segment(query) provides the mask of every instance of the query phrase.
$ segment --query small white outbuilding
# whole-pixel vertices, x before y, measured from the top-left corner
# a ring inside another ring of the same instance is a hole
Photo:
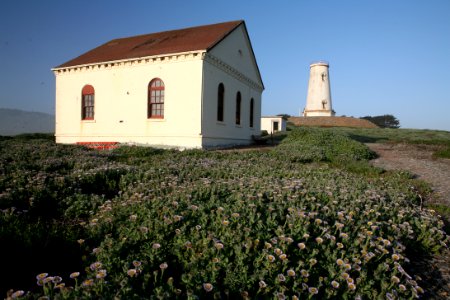
[[[252,136],[260,134],[261,97],[264,87],[244,20],[222,23],[116,39],[102,45],[52,69],[56,77],[56,127],[55,134],[57,143],[103,144],[114,143],[145,144],[158,147],[201,148],[252,143]]]
[[[263,131],[264,130],[268,132],[266,133],[272,134],[276,132],[281,132],[286,131],[286,124],[287,122],[285,118],[281,116],[264,116],[262,117],[261,118],[261,130]]]

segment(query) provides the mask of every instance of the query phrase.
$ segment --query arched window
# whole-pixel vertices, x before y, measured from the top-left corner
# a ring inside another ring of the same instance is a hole
[[[93,120],[94,118],[94,98],[95,92],[93,86],[89,85],[85,85],[82,90],[82,111],[81,116],[82,114],[82,120]]]
[[[155,78],[149,83],[148,88],[148,118],[164,118],[164,104],[165,86],[163,81],[159,78]]]
[[[254,100],[255,99],[251,98],[250,103],[250,118],[249,116],[250,121],[249,124],[250,122],[250,127],[253,128],[254,120]]]
[[[236,125],[240,125],[241,123],[241,94],[238,90],[236,97],[236,114],[235,121]]]
[[[220,83],[218,87],[218,92],[217,111],[217,121],[223,122],[224,120],[224,95],[225,91],[223,83]]]

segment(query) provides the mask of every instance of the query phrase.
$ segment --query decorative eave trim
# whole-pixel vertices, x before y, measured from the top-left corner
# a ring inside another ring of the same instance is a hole
[[[232,76],[238,80],[250,86],[260,92],[264,91],[264,87],[260,84],[254,81],[239,71],[228,64],[224,62],[215,56],[209,53],[204,52],[206,53],[203,53],[203,60],[217,67],[228,74]]]
[[[197,59],[202,59],[202,55],[207,50],[198,50],[194,51],[159,55],[141,57],[99,62],[79,65],[70,66],[58,68],[52,68],[51,70],[56,74],[75,71],[98,70],[110,69],[114,67],[133,66],[137,65],[141,65],[151,63],[172,62],[177,61]]]

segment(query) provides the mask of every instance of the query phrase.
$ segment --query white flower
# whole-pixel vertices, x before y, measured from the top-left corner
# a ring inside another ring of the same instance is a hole
[[[26,293],[22,290],[19,290],[15,292],[11,295],[12,300],[13,299],[15,299],[20,297],[24,295]]]
[[[267,286],[267,284],[263,281],[261,280],[259,283],[259,287],[262,288],[268,287]]]
[[[106,277],[107,273],[107,271],[103,269],[101,270],[99,270],[96,275],[97,280],[98,279],[102,279]]]
[[[139,261],[135,260],[132,262],[133,266],[138,267],[140,267],[142,263]]]
[[[165,263],[160,264],[160,268],[163,270],[168,268],[168,264],[164,262]]]
[[[38,280],[42,280],[48,276],[48,273],[41,273],[37,275],[36,278]]]
[[[213,285],[210,283],[205,283],[204,282],[203,287],[207,293],[208,292],[209,292],[213,290]]]
[[[216,243],[215,242],[214,247],[219,250],[224,248],[224,245],[221,243]]]
[[[91,270],[96,270],[101,268],[102,267],[102,263],[100,262],[95,262],[91,264],[90,267]]]

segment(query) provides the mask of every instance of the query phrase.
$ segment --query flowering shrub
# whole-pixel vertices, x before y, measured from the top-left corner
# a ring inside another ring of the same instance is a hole
[[[340,163],[345,162],[359,160],[366,160],[376,157],[374,153],[364,145],[358,142],[351,140],[342,133],[332,130],[316,128],[295,128],[290,133],[282,142],[275,152],[283,155],[292,161],[302,162],[323,161]]]
[[[412,180],[401,176],[366,176],[317,162],[324,161],[365,160],[372,155],[364,146],[326,132],[294,132],[273,152],[209,152],[196,150],[179,152],[124,147],[95,156],[97,152],[75,147],[66,149],[77,152],[60,158],[74,160],[72,169],[65,169],[64,181],[58,189],[61,200],[57,205],[62,212],[60,218],[71,220],[83,230],[73,243],[84,252],[84,266],[64,278],[39,274],[40,289],[31,294],[21,290],[10,292],[18,297],[30,297],[38,294],[56,298],[213,298],[370,298],[411,298],[423,293],[418,276],[407,271],[412,248],[424,253],[438,251],[448,243],[448,238],[442,230],[442,221],[430,210],[422,209],[413,202],[416,191],[411,189]],[[6,179],[1,193],[7,198],[17,188]],[[110,179],[111,194],[98,194],[94,188],[97,183],[103,188]],[[318,158],[298,159],[299,155],[308,156],[313,148],[320,149]],[[48,143],[45,147],[66,148]],[[330,140],[338,143],[334,146],[325,144]],[[131,153],[137,153],[137,158],[127,157]],[[90,157],[89,166],[84,163],[86,157]],[[23,179],[26,185],[33,176]],[[11,171],[8,176],[20,176]]]

